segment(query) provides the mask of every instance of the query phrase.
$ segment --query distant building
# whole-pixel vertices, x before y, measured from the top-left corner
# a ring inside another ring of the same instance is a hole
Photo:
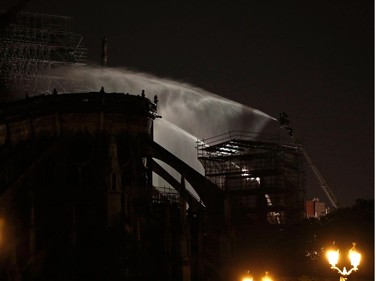
[[[305,203],[305,209],[306,217],[309,218],[313,218],[311,217],[318,218],[324,216],[329,212],[328,208],[326,206],[325,202],[320,202],[319,198],[315,198],[311,200],[307,200]]]

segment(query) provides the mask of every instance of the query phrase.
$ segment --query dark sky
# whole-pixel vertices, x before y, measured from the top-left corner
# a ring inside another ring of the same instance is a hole
[[[303,140],[307,150],[340,202],[345,205],[352,204],[358,198],[373,198],[374,190],[374,39],[373,0],[259,1],[204,1],[158,1],[97,0],[93,1],[53,0],[31,0],[23,11],[69,16],[74,17],[74,31],[84,36],[90,63],[100,64],[100,47],[102,38],[106,36],[109,40],[109,66],[122,67],[190,83],[211,92],[260,110],[276,118],[280,112],[287,112],[296,137]],[[319,197],[328,203],[312,173],[308,171],[308,195]],[[1,0],[0,9],[8,9],[16,0]]]

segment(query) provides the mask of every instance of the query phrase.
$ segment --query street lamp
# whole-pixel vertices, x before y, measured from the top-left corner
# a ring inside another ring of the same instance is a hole
[[[254,280],[252,276],[251,276],[249,271],[247,271],[247,275],[241,280],[244,281],[252,281]],[[266,276],[262,277],[262,281],[273,281],[268,275],[269,272],[267,271],[266,270],[265,275]]]
[[[266,270],[265,275],[262,279],[262,281],[272,281],[272,280],[268,275],[269,272],[267,271]]]
[[[355,248],[356,242],[355,244],[354,242],[352,247],[349,251],[349,258],[351,262],[352,267],[348,272],[345,266],[342,270],[336,266],[338,264],[339,258],[339,250],[331,250],[327,251],[327,257],[328,261],[331,266],[331,269],[337,270],[340,275],[340,281],[344,281],[348,278],[346,276],[350,275],[353,271],[357,271],[358,269],[358,265],[360,264],[361,256],[361,255]]]
[[[250,275],[249,271],[247,271],[247,275],[241,280],[244,281],[253,281],[253,277]]]

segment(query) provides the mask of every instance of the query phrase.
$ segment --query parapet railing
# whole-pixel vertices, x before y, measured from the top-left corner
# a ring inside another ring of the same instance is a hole
[[[11,119],[26,115],[31,116],[43,115],[53,112],[90,112],[103,110],[114,112],[145,115],[154,118],[159,117],[157,114],[156,104],[152,103],[148,98],[128,94],[118,93],[106,93],[103,91],[99,92],[79,93],[67,94],[69,93],[43,95],[28,97],[24,99],[0,104],[0,123],[7,119]]]
[[[204,139],[198,139],[196,142],[197,156],[200,157],[209,154],[210,147],[223,145],[221,151],[230,150],[236,145],[230,142],[239,141],[250,141],[255,143],[259,143],[273,146],[276,145],[280,147],[296,149],[299,145],[283,137],[278,134],[271,134],[261,133],[246,131],[236,130],[232,131]],[[217,155],[217,152],[213,153]]]

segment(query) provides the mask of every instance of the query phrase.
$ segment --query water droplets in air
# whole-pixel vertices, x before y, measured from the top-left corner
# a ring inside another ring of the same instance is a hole
[[[240,130],[254,132],[260,132],[266,124],[274,118],[260,111],[227,99],[193,86],[167,79],[159,78],[148,74],[135,72],[124,69],[86,67],[64,70],[64,77],[81,82],[73,88],[66,90],[71,92],[88,91],[99,91],[102,86],[106,92],[128,93],[134,95],[141,94],[142,89],[151,102],[156,94],[158,98],[158,113],[163,118],[154,120],[154,137],[155,141],[197,170],[203,174],[203,168],[197,159],[197,155],[195,147],[197,139],[206,138],[235,130]]]

